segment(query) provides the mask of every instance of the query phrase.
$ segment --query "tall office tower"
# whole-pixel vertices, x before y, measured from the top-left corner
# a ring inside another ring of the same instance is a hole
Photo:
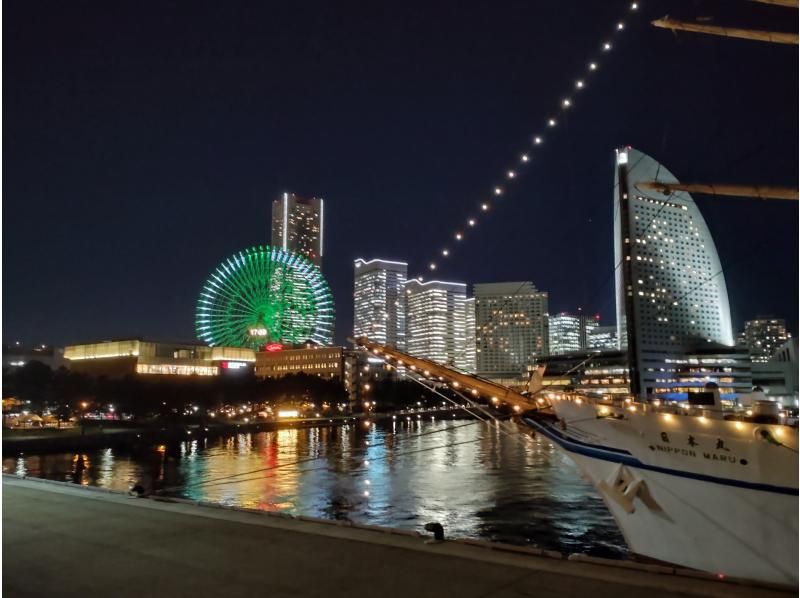
[[[465,346],[465,356],[464,369],[471,373],[476,372],[476,333],[475,310],[475,297],[465,299],[463,303],[465,314],[465,331],[466,335]]]
[[[354,337],[366,336],[371,340],[380,344],[392,345],[401,350],[406,349],[406,321],[404,291],[407,275],[407,263],[403,262],[377,259],[367,260],[359,258],[354,261]]]
[[[600,326],[598,325],[588,332],[587,337],[587,344],[586,348],[590,350],[611,351],[617,351],[619,347],[617,332],[617,326]]]
[[[467,301],[465,284],[439,281],[421,282],[412,278],[405,284],[407,328],[407,349],[409,354],[467,370],[471,364],[470,359],[470,352],[467,347],[466,312]]]
[[[547,324],[548,293],[539,290],[530,282],[497,283],[475,284],[473,288],[475,301],[476,337],[476,373],[489,377],[514,377],[523,373],[536,358],[548,354],[548,329]]]
[[[581,345],[581,349],[589,349],[589,339],[594,330],[599,327],[600,314],[593,316],[582,315],[581,318],[580,341]]]
[[[745,322],[745,327],[739,338],[740,344],[747,347],[750,353],[752,361],[758,363],[766,363],[791,336],[786,329],[785,320],[772,318],[760,318]]]
[[[304,255],[315,264],[321,267],[323,251],[324,219],[324,203],[322,198],[303,199],[292,193],[284,193],[282,198],[274,200],[272,206],[272,221],[271,242],[272,246]]]
[[[591,331],[597,328],[599,316],[592,317],[581,314],[575,315],[564,312],[554,315],[548,316],[549,328],[548,336],[549,340],[549,355],[555,355],[582,350],[588,348],[588,339]]]
[[[564,312],[562,312],[556,315],[552,315],[548,317],[549,325],[548,335],[549,341],[549,355],[557,355],[574,351],[578,351],[582,348],[581,337],[583,328],[585,339],[585,326],[582,326],[581,320],[585,320],[582,316],[574,315]]]
[[[642,397],[680,386],[676,363],[685,363],[688,354],[718,350],[722,353],[734,345],[726,284],[713,239],[697,206],[688,193],[679,191],[667,193],[642,188],[640,184],[649,182],[678,183],[677,179],[661,164],[638,150],[628,147],[617,150],[614,192],[614,226],[617,318],[620,347],[629,351],[632,394]]]

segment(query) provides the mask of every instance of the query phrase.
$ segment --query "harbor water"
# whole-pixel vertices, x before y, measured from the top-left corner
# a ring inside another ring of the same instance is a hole
[[[139,483],[148,491],[160,489],[176,496],[250,508],[421,531],[427,522],[440,522],[449,537],[474,538],[612,558],[627,557],[625,543],[600,497],[581,478],[576,466],[544,439],[525,436],[508,423],[404,417],[382,422],[233,434],[208,438],[191,438],[165,445],[138,446],[127,449],[107,448],[78,454],[68,453],[21,456],[3,459],[3,471],[124,491]]]

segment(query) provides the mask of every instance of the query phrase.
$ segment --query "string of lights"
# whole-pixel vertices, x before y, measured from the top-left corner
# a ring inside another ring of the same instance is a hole
[[[532,147],[520,153],[514,163],[506,169],[502,181],[495,184],[488,194],[462,224],[452,234],[452,239],[457,244],[465,240],[467,235],[466,231],[473,229],[477,226],[481,217],[487,215],[498,203],[513,183],[518,180],[532,161],[534,156],[533,152],[539,150],[545,143],[547,136],[557,128],[559,120],[558,115],[572,109],[575,104],[574,96],[586,88],[590,79],[599,69],[601,65],[600,59],[592,58],[586,64],[585,69],[575,80],[573,89],[562,97],[556,110],[544,122],[543,130],[535,133],[531,136]],[[604,56],[613,50],[613,35],[618,35],[626,30],[626,20],[620,20],[615,24],[613,34],[599,45],[599,53]],[[440,263],[436,260],[450,257],[454,251],[448,244],[440,249],[438,258],[431,261],[427,266],[430,271],[436,271]],[[640,2],[631,2],[627,14],[638,11],[640,7]]]

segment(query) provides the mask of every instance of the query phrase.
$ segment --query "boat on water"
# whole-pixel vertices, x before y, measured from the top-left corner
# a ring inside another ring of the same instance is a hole
[[[715,391],[716,404],[686,408],[654,402],[646,403],[550,393],[545,408],[526,412],[519,420],[563,450],[577,465],[604,500],[632,552],[641,559],[742,578],[793,585],[798,584],[798,428],[783,424],[774,403],[755,405],[756,409],[737,413],[723,409]]]
[[[694,393],[693,404],[635,400],[631,395],[615,398],[596,398],[580,394],[546,392],[542,384],[542,369],[536,370],[529,392],[525,394],[483,378],[361,338],[353,341],[411,375],[446,385],[468,397],[486,397],[492,404],[512,404],[522,429],[539,433],[572,458],[605,502],[633,553],[638,559],[713,573],[718,575],[786,585],[798,585],[798,429],[787,424],[776,403],[758,400],[750,410],[725,405],[713,384],[704,392]]]

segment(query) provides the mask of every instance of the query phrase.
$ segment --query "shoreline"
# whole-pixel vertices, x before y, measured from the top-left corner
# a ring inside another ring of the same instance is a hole
[[[165,426],[161,424],[137,425],[133,423],[121,425],[114,421],[110,427],[104,427],[102,422],[95,420],[85,427],[85,433],[81,434],[79,426],[59,429],[49,428],[39,430],[28,428],[23,431],[39,432],[39,434],[14,434],[15,430],[4,429],[2,440],[2,458],[8,458],[25,454],[42,454],[66,451],[103,448],[134,447],[153,443],[186,440],[196,438],[211,438],[238,432],[266,432],[295,428],[334,427],[403,418],[418,418],[448,414],[447,419],[463,419],[473,417],[461,410],[447,408],[412,412],[404,411],[369,414],[355,414],[344,416],[247,422],[240,420],[221,422],[213,420]]]

